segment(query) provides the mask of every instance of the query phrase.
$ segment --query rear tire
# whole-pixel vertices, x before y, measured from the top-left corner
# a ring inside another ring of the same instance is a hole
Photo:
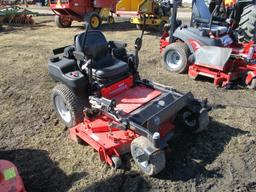
[[[97,12],[93,12],[89,14],[85,17],[85,22],[88,24],[89,28],[95,30],[99,29],[102,23],[102,20],[100,16]]]
[[[186,72],[189,66],[188,59],[189,53],[189,49],[185,43],[176,42],[167,46],[164,50],[162,54],[162,65],[169,71],[179,73],[179,74],[184,73]]]
[[[253,38],[253,37],[256,32],[256,5],[251,4],[244,7],[243,11],[241,15],[241,17],[238,28],[237,27],[238,35],[238,40],[241,42],[248,42],[254,39]]]
[[[54,87],[54,88],[52,92],[52,99],[54,108],[60,119],[66,127],[70,128],[82,122],[84,117],[83,110],[85,106],[85,101],[82,100],[82,99],[75,95],[76,94],[65,85],[63,84],[59,84]]]
[[[121,157],[113,156],[112,155],[111,159],[113,163],[113,167],[116,169],[120,168],[122,164],[122,162],[120,158]]]
[[[55,23],[57,27],[62,28],[67,28],[71,26],[72,22],[72,21],[71,19],[67,17],[63,17],[58,15],[55,15]]]

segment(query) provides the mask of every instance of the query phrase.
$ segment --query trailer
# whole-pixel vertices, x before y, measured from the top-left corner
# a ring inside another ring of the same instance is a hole
[[[101,25],[102,21],[106,21],[111,24],[112,23],[114,23],[114,19],[113,14],[115,11],[115,7],[118,0],[106,0],[108,1],[100,0],[50,0],[50,6],[51,10],[55,13],[55,22],[57,27],[63,28],[70,27],[72,23],[72,21],[76,21],[80,22],[84,21],[89,24],[90,28],[93,29],[98,29]]]
[[[162,30],[163,26],[167,23],[170,15],[171,5],[169,1],[144,0],[121,0],[117,3],[116,8],[116,13],[121,16],[123,15],[126,16],[130,16],[130,22],[136,25],[136,26],[139,30],[143,26],[144,22],[146,26],[152,26],[159,27],[160,30]]]

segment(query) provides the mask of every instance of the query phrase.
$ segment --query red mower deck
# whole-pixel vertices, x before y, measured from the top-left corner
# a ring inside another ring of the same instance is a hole
[[[100,158],[103,161],[107,162],[110,165],[114,167],[112,157],[114,156],[119,157],[123,154],[130,152],[130,144],[135,138],[139,136],[134,132],[130,130],[126,130],[126,131],[115,128],[109,124],[113,121],[105,115],[101,115],[94,119],[84,119],[84,122],[70,129],[70,135],[72,139],[76,141],[81,140],[87,143],[99,152]],[[126,114],[130,113],[155,98],[159,96],[162,92],[155,90],[151,89],[144,86],[138,86],[129,89],[111,98],[115,100],[117,104],[116,109],[121,110]],[[123,84],[119,82],[107,88],[109,90],[118,90],[116,89],[111,89],[121,85]],[[173,128],[171,126],[167,128]]]
[[[208,65],[197,63],[195,63],[189,66],[189,68],[188,73],[190,77],[194,79],[198,77],[199,76],[203,76],[212,78],[214,81],[214,85],[217,86],[224,87],[235,81],[239,80],[240,79],[244,79],[244,81],[245,85],[249,85],[253,80],[256,76],[256,64],[251,63],[247,61],[246,60],[247,55],[249,54],[249,50],[252,45],[253,47],[253,42],[243,44],[243,47],[236,48],[236,47],[232,48],[232,53],[231,57],[223,67],[216,66],[212,65]],[[256,57],[256,53],[254,53],[252,57],[254,60]]]
[[[132,140],[139,136],[134,133],[134,132],[129,130],[125,131],[114,128],[110,128],[109,123],[110,119],[105,116],[101,116],[96,119],[92,120],[86,120],[75,127],[70,129],[70,133],[71,139],[77,141],[79,139],[87,143],[91,146],[97,151],[99,152],[100,158],[103,161],[107,162],[109,165],[114,166],[111,158],[114,156],[119,157],[124,154],[130,151],[130,144]]]

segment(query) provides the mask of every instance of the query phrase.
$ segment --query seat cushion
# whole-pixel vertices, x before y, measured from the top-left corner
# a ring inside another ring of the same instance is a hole
[[[201,35],[202,31],[201,29],[197,28],[190,27],[184,28],[179,27],[174,33],[174,37],[178,38],[179,39],[183,39],[185,41],[189,41],[189,39],[195,40],[202,45],[215,46],[221,46],[223,45],[221,40],[220,39],[216,39],[210,38],[207,36],[205,36]]]
[[[223,34],[227,33],[228,29],[226,26],[214,25],[211,26],[211,31],[209,27],[204,27],[202,28],[210,31],[214,34],[212,35],[216,35],[218,32],[219,35],[223,35]]]
[[[102,79],[106,79],[115,77],[121,75],[128,72],[129,68],[127,63],[120,60],[114,58],[110,55],[107,55],[106,57],[98,61],[92,66],[93,70],[93,75],[98,78]]]

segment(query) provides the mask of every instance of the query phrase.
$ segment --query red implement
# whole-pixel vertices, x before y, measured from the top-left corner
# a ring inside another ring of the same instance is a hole
[[[14,164],[8,161],[4,160],[0,160],[0,191],[3,192],[26,192],[22,179],[20,176],[16,167]]]
[[[105,116],[101,116],[94,119],[85,119],[84,123],[82,123],[70,129],[71,139],[75,140],[79,139],[87,143],[95,149],[99,154],[101,160],[106,162],[113,167],[112,157],[120,157],[120,155],[124,154],[130,151],[130,144],[138,135],[133,132],[129,130],[126,131],[114,128],[110,128],[110,119]]]

